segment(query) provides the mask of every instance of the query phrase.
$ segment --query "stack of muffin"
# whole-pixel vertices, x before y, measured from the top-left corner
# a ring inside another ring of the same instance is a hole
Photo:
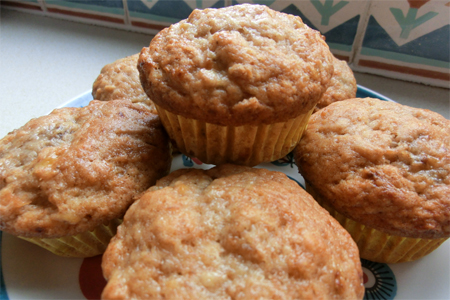
[[[94,100],[85,108],[65,108],[29,122],[0,141],[0,229],[40,245],[60,255],[85,257],[103,253],[103,271],[108,283],[101,297],[119,299],[261,298],[270,299],[362,299],[364,292],[360,257],[388,263],[415,260],[431,252],[450,236],[450,122],[436,113],[373,99],[356,99],[356,82],[347,64],[333,57],[321,34],[309,28],[297,17],[274,11],[264,6],[244,4],[218,9],[195,10],[188,18],[161,31],[142,52],[105,66],[93,86]],[[282,173],[251,167],[279,159],[292,152],[307,185],[308,193]],[[172,147],[184,154],[217,166],[209,170],[178,170],[169,174]]]

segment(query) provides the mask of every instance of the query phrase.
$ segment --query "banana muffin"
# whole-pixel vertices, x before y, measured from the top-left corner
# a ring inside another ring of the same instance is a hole
[[[322,96],[314,109],[314,113],[323,108],[334,102],[354,98],[356,97],[357,86],[356,80],[352,71],[348,65],[346,61],[338,59],[334,57],[333,61],[334,69],[333,75],[327,88],[325,92]]]
[[[444,242],[450,235],[450,121],[435,112],[371,98],[351,99],[333,103],[313,115],[302,139],[295,151],[295,160],[307,184],[307,190],[347,228],[359,246],[361,257],[374,261],[391,263],[415,260],[428,254]]]
[[[333,73],[333,57],[321,34],[305,25],[299,17],[275,11],[261,5],[243,4],[217,9],[194,10],[188,18],[163,30],[154,37],[148,47],[142,49],[138,63],[141,82],[146,93],[155,103],[165,128],[179,150],[186,155],[195,157],[206,163],[219,164],[228,162],[252,166],[264,162],[277,160],[290,152],[298,142],[310,115],[326,88]]]
[[[140,82],[137,66],[139,56],[139,52],[137,54],[120,59],[104,66],[93,84],[92,91],[92,95],[94,100],[108,101],[113,100],[128,99],[135,103],[142,103],[148,105],[156,114],[156,109],[153,102],[148,97],[144,91]]]
[[[135,103],[141,103],[147,105],[153,113],[158,114],[154,103],[149,98],[144,91],[140,82],[137,66],[139,56],[139,52],[137,54],[120,59],[103,67],[100,74],[96,79],[93,85],[92,92],[93,99],[104,101],[127,99]],[[174,147],[172,147],[172,154],[177,154],[180,152]]]
[[[146,192],[130,207],[103,257],[102,267],[104,275],[108,282],[102,294],[102,299],[362,299],[364,291],[360,261],[357,246],[345,230],[294,181],[282,173],[248,167],[225,164],[208,170],[188,169],[177,170],[161,180]]]
[[[129,205],[134,201],[134,196],[155,184],[157,179],[168,174],[171,164],[171,156],[168,138],[157,115],[153,114],[148,107],[125,100],[104,101],[92,101],[87,107],[55,109],[51,114],[31,120],[22,127],[10,133],[0,141],[0,230],[13,234],[35,243],[57,254],[65,256],[92,256],[102,253]]]

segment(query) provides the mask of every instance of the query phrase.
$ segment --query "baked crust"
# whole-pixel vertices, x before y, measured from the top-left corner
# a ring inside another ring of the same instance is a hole
[[[188,18],[163,30],[152,39],[150,46],[142,49],[138,65],[141,81],[145,91],[156,104],[174,114],[219,125],[230,126],[267,124],[287,121],[301,114],[305,114],[314,107],[323,93],[333,73],[332,55],[321,34],[305,25],[299,17],[278,12],[261,5],[243,4],[217,9],[194,10]]]
[[[153,114],[146,106],[132,103],[126,100],[104,101],[92,101],[87,107],[55,109],[51,114],[31,120],[22,127],[10,133],[0,141],[0,230],[26,237],[55,238],[92,230],[97,226],[113,219],[122,217],[135,195],[151,186],[161,177],[168,173],[171,163],[171,157],[168,140],[157,115]]]
[[[353,99],[336,102],[314,114],[303,137],[295,151],[295,159],[301,174],[319,196],[336,210],[347,217],[365,225],[393,235],[415,238],[441,238],[450,237],[450,121],[434,112],[376,99]]]
[[[334,71],[330,81],[325,92],[322,96],[314,109],[314,113],[323,108],[329,105],[334,102],[354,98],[356,97],[357,86],[356,80],[352,71],[348,65],[346,61],[338,59],[334,57],[333,61]]]
[[[156,107],[144,91],[140,82],[137,66],[139,56],[139,52],[137,54],[120,59],[103,67],[99,75],[93,83],[92,91],[93,99],[104,101],[128,99],[134,103],[142,103],[148,105],[152,111],[156,113]]]
[[[295,182],[282,173],[233,165],[224,165],[208,170],[186,169],[178,170],[165,177],[141,196],[129,209],[103,257],[102,269],[108,282],[101,296],[105,299],[362,299],[364,292],[358,249],[348,233]]]

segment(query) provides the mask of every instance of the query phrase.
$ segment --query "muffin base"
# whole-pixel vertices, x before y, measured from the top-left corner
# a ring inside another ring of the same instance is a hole
[[[19,238],[26,240],[48,250],[57,255],[65,257],[77,257],[79,258],[90,257],[102,254],[105,250],[111,239],[116,233],[118,226],[122,223],[122,219],[114,219],[107,224],[99,226],[92,231],[81,233],[76,235],[57,238],[41,238],[31,237],[33,238],[19,236]]]
[[[307,182],[305,185],[306,189],[322,207],[323,207],[349,232],[358,246],[360,253],[360,257],[371,261],[383,263],[398,263],[412,261],[419,259],[429,254],[440,246],[444,242],[449,238],[427,239],[404,237],[386,234],[376,229],[369,227],[346,217],[338,212],[321,198]]]
[[[283,157],[293,150],[298,143],[307,125],[308,121],[313,109],[308,112],[288,121],[271,124],[232,126],[223,126],[183,117],[184,116],[174,114],[158,106],[157,107],[158,113],[164,126],[172,141],[176,146],[179,151],[188,156],[197,158],[204,163],[217,165],[225,163],[231,163],[249,166],[254,166],[264,162],[269,162],[274,161]]]

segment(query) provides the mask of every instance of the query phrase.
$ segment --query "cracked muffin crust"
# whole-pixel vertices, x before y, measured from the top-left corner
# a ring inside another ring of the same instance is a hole
[[[364,291],[360,261],[357,248],[350,235],[295,182],[282,173],[234,165],[222,165],[209,170],[184,169],[173,172],[143,194],[129,209],[103,257],[102,268],[108,282],[102,295],[104,299],[362,299]]]
[[[167,174],[171,164],[171,156],[167,137],[157,116],[144,105],[134,104],[127,100],[106,101],[92,101],[87,107],[55,109],[51,114],[31,120],[22,127],[10,133],[0,141],[0,230],[16,235],[26,237],[55,238],[76,234],[90,230],[115,218],[121,218],[137,193],[143,191],[155,183],[157,179]]]
[[[321,34],[305,25],[299,17],[278,12],[261,5],[242,4],[218,9],[194,10],[188,18],[163,30],[152,39],[150,46],[142,49],[138,65],[141,81],[145,91],[157,105],[170,112],[184,117],[224,126],[256,125],[287,121],[301,114],[305,114],[314,107],[324,91],[333,73],[333,57]]]
[[[139,72],[137,68],[139,53],[120,59],[104,66],[93,84],[92,91],[93,99],[104,101],[128,99],[134,103],[142,103],[148,105],[153,112],[156,113],[156,109],[154,104],[148,97],[141,85],[139,77]]]
[[[311,118],[304,136],[296,149],[295,159],[301,173],[307,182],[323,201],[330,205],[342,215],[365,225],[389,234],[404,237],[428,239],[449,238],[450,231],[450,121],[434,112],[376,99],[367,98],[346,100],[334,103],[316,113]]]

